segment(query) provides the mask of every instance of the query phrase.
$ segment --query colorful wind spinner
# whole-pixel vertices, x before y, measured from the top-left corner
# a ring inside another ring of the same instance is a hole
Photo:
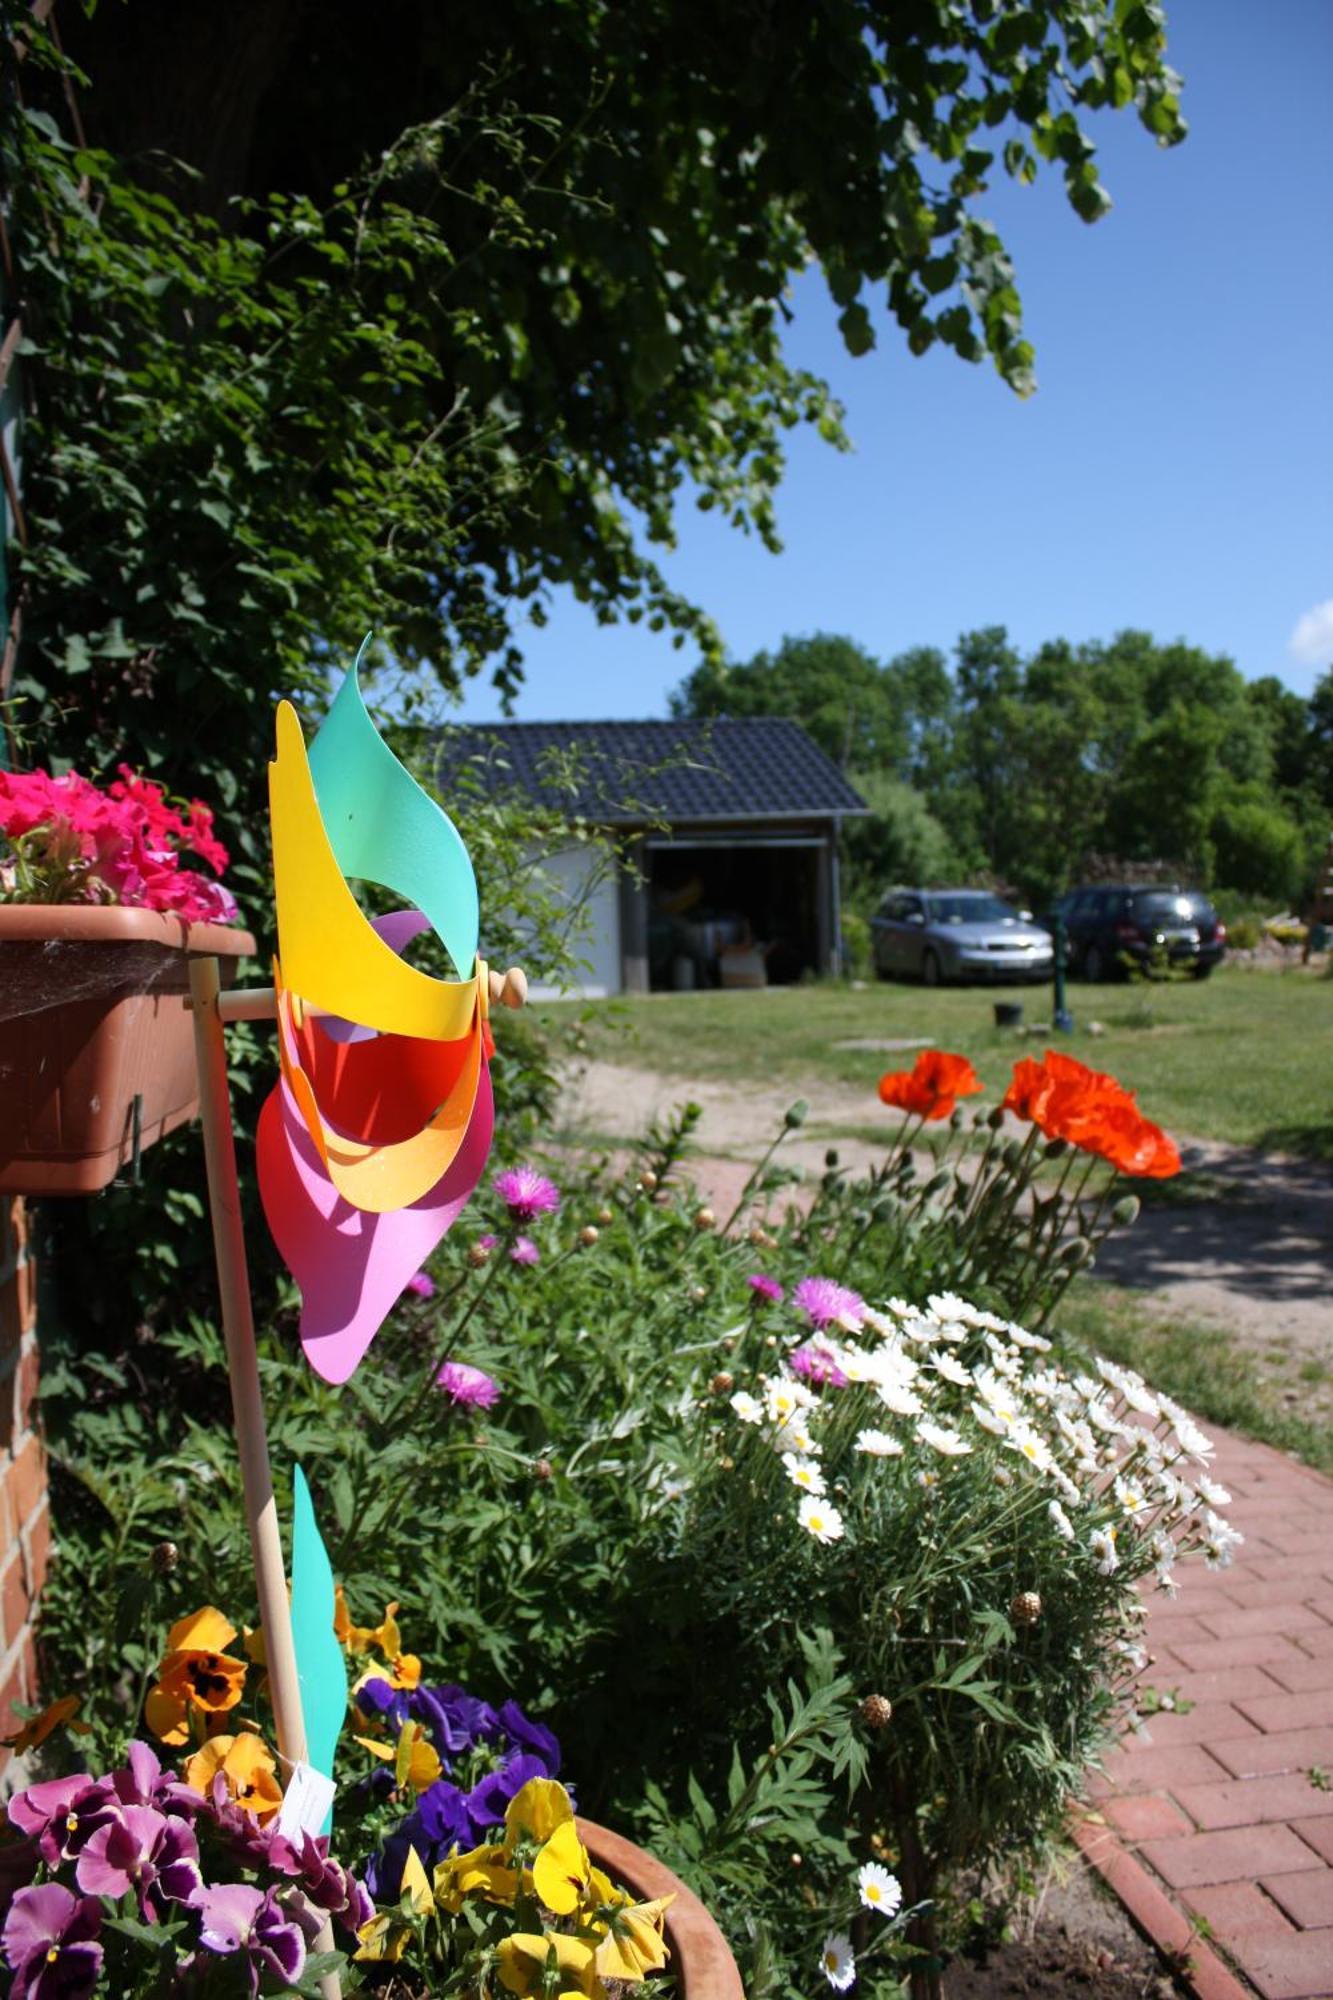
[[[302,1296],[301,1339],[311,1366],[333,1384],[350,1377],[398,1296],[470,1198],[483,1172],[493,1132],[488,968],[477,956],[478,896],[469,854],[455,826],[394,755],[367,714],[359,685],[359,654],[308,751],[292,705],[279,705],[270,787],[278,946],[274,975],[281,1075],[260,1115],[258,1177],[269,1227]],[[441,941],[459,977],[439,980],[408,963],[402,953],[427,928]],[[353,879],[379,885],[410,906],[370,920],[348,886]]]

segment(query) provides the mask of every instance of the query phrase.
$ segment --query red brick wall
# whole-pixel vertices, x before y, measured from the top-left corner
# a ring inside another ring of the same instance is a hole
[[[16,1701],[34,1705],[38,1698],[31,1620],[46,1571],[51,1540],[44,1449],[35,1425],[39,1362],[36,1325],[36,1263],[29,1250],[28,1220],[22,1198],[0,1197],[0,1735],[10,1734],[19,1726],[11,1705]],[[10,1754],[0,1749],[0,1770]]]

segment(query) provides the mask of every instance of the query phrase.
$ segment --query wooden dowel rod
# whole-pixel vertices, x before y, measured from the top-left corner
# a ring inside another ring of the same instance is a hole
[[[190,973],[202,1127],[220,1296],[246,1513],[254,1564],[279,1753],[288,1770],[306,1757],[306,1743],[283,1551],[273,1490],[259,1377],[230,1107],[223,1025],[218,1006],[219,970],[216,958],[201,957],[191,960]]]
[[[225,1024],[243,1021],[271,1020],[276,1017],[276,996],[274,988],[253,986],[227,989],[218,994],[215,1004],[216,1015]],[[521,968],[510,968],[504,975],[493,969],[488,972],[489,999],[492,1006],[521,1007],[527,999],[527,979]],[[315,1018],[326,1010],[306,1004],[305,1012]]]

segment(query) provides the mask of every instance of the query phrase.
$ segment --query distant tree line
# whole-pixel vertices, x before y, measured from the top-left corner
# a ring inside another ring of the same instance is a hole
[[[1048,641],[1025,659],[998,625],[962,634],[950,662],[941,650],[922,646],[882,662],[849,637],[827,634],[791,638],[745,662],[701,663],[672,696],[672,714],[699,717],[789,715],[798,718],[862,793],[874,817],[846,830],[849,902],[864,909],[895,881],[989,880],[1039,905],[1075,881],[1117,874],[1173,876],[1261,903],[1297,904],[1308,894],[1333,823],[1333,668],[1304,699],[1270,676],[1248,682],[1230,660],[1181,643],[1161,644],[1145,633],[1125,630],[1106,642]]]

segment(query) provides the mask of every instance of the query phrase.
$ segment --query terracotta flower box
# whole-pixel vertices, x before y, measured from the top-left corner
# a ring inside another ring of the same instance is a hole
[[[617,1882],[645,1901],[671,1894],[675,1899],[666,1914],[665,1932],[677,2000],[746,2000],[739,1971],[724,1935],[699,1899],[666,1867],[645,1850],[600,1825],[581,1818],[577,1820],[578,1832],[592,1860]],[[652,1993],[651,1981],[642,1991]]]
[[[251,934],[227,925],[195,924],[137,907],[76,905],[12,905],[0,907],[0,1194],[82,1195],[103,1188],[141,1150],[191,1118],[198,1106],[188,966],[191,955],[218,955],[224,985],[232,982],[238,961],[256,950]]]

